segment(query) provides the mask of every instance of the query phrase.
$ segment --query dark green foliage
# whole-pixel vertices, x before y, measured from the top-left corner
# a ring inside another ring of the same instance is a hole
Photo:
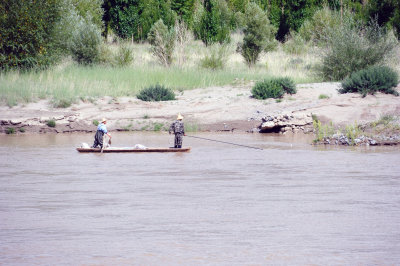
[[[397,36],[398,40],[400,40],[400,0],[398,1],[398,5],[395,11],[395,13],[392,19],[392,21],[393,27]]]
[[[296,86],[294,82],[291,78],[287,77],[276,78],[277,81],[282,87],[285,93],[290,94],[295,94],[297,93]]]
[[[55,30],[55,26],[61,17],[60,10],[60,0],[23,1],[9,0],[4,1],[0,1],[0,70],[17,69],[44,68],[54,62],[58,59],[58,50],[53,37]]]
[[[137,96],[137,98],[143,101],[164,101],[175,100],[175,96],[174,92],[170,89],[158,84],[157,85],[142,89]]]
[[[344,20],[341,26],[337,29],[331,29],[327,36],[327,48],[322,56],[322,63],[318,68],[319,74],[323,80],[341,80],[352,73],[359,70],[364,69],[377,64],[383,63],[386,59],[392,55],[397,44],[397,41],[392,39],[388,33],[375,22],[372,22],[367,26],[356,24],[351,20]]]
[[[275,0],[255,0],[263,9],[268,11],[268,16],[271,22],[277,29],[276,39],[280,41],[284,41],[287,34],[291,31],[297,31],[306,19],[311,17],[318,8],[320,8],[324,0],[293,0],[289,1]]]
[[[361,93],[364,97],[368,94],[375,94],[376,92],[380,92],[388,94],[393,94],[397,96],[400,94],[394,89],[399,82],[399,78],[397,73],[393,70],[388,67],[384,66],[375,66],[362,70],[361,70],[352,74],[342,82],[342,89],[339,90],[340,93],[350,93],[354,92]]]
[[[232,13],[224,0],[205,0],[203,5],[204,9],[203,10],[199,21],[199,25],[195,25],[195,33],[196,37],[200,39],[207,45],[209,45],[217,42],[222,43],[230,41],[230,27],[232,19]]]
[[[92,121],[93,125],[98,126],[99,125],[99,121],[98,120],[94,120]]]
[[[6,134],[15,134],[15,129],[14,128],[10,128],[10,127],[6,129]]]
[[[244,57],[245,61],[249,67],[254,65],[258,61],[260,53],[263,51],[267,52],[273,49],[274,45],[274,36],[276,29],[270,24],[266,13],[262,11],[260,7],[254,3],[250,3],[247,8],[245,15],[245,27],[243,30],[244,34],[243,43],[239,43],[237,49],[241,54]]]
[[[394,15],[396,6],[395,2],[400,2],[400,1],[396,0],[380,0],[378,1],[368,1],[367,8],[367,18],[372,19],[376,19],[380,27],[385,26],[391,19]]]
[[[282,98],[284,94],[284,91],[280,83],[275,80],[271,79],[270,80],[266,80],[259,82],[258,81],[252,89],[252,94],[254,98],[259,99],[276,98],[274,99],[281,98]]]
[[[48,120],[47,122],[47,126],[51,127],[55,127],[56,125],[56,124],[55,120]]]
[[[106,28],[109,27],[120,37],[125,38],[132,38],[137,41],[146,39],[149,32],[153,24],[160,19],[170,28],[173,26],[177,16],[174,11],[171,10],[171,5],[170,1],[160,0],[105,0],[103,6],[105,13],[104,17]]]
[[[277,99],[282,98],[285,93],[291,94],[295,94],[297,92],[296,89],[295,84],[291,78],[285,77],[276,78],[266,79],[262,81],[256,83],[252,90],[253,97],[257,99],[262,99],[273,98]]]
[[[195,4],[195,0],[171,0],[171,8],[178,16],[181,19],[185,22],[185,24],[191,27],[193,22],[193,15]]]
[[[20,129],[19,127],[19,131],[22,133],[24,133],[26,131],[25,128],[21,127]]]

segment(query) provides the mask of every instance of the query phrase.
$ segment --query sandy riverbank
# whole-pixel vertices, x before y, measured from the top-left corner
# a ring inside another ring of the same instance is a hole
[[[260,126],[262,117],[281,114],[306,115],[314,114],[323,122],[332,122],[336,125],[352,124],[356,122],[360,124],[375,121],[385,114],[400,116],[400,97],[380,93],[363,98],[358,94],[339,94],[336,90],[340,87],[340,83],[315,83],[297,85],[298,92],[294,95],[286,95],[279,103],[275,99],[259,100],[251,98],[251,90],[252,84],[236,86],[213,87],[177,92],[177,100],[166,102],[144,102],[135,98],[121,98],[115,99],[108,97],[98,99],[94,102],[82,102],[75,104],[68,108],[52,108],[47,100],[17,106],[10,108],[6,106],[0,107],[1,116],[0,132],[5,133],[8,127],[13,127],[18,133],[20,128],[24,128],[25,132],[38,132],[42,133],[53,132],[91,132],[96,130],[92,120],[99,120],[103,117],[109,118],[109,131],[134,130],[166,130],[168,126],[176,117],[177,113],[181,113],[188,128],[198,131],[221,131],[228,130],[251,131]],[[50,119],[54,119],[57,123],[55,128],[48,127],[46,122]],[[330,97],[325,99],[318,99],[321,94]],[[400,84],[396,89],[400,91]]]

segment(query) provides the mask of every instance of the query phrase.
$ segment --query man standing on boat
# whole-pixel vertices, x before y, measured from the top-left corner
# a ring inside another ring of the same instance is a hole
[[[94,148],[98,148],[96,147],[100,146],[100,148],[103,148],[103,137],[105,133],[111,140],[111,136],[108,132],[106,126],[107,120],[104,118],[103,118],[101,123],[98,125],[97,130],[95,136],[94,143],[92,147]]]
[[[182,140],[184,135],[185,137],[184,127],[184,123],[182,122],[183,116],[180,114],[178,114],[177,119],[176,121],[172,123],[169,129],[169,133],[170,135],[172,131],[175,135],[174,148],[182,148]]]

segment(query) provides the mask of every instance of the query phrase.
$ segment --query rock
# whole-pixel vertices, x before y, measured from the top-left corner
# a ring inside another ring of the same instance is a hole
[[[262,122],[261,129],[262,130],[267,130],[271,129],[275,127],[275,123],[272,121],[268,121],[263,123]]]
[[[14,119],[10,120],[10,122],[12,125],[16,125],[20,124],[25,120],[21,119]]]
[[[42,123],[46,123],[49,119],[49,117],[40,117],[39,122]]]

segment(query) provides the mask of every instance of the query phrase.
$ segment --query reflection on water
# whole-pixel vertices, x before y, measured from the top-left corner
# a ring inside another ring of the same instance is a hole
[[[73,149],[81,142],[92,142],[92,134],[0,136],[0,265],[55,265],[62,264],[131,265],[210,264],[214,265],[325,264],[364,264],[393,265],[400,263],[400,168],[398,164],[400,152],[392,148],[327,148],[310,146],[307,139],[302,140],[255,134],[202,134],[198,136],[264,148],[257,150],[185,137],[184,145],[193,147],[191,153],[89,154],[80,154]],[[172,137],[166,134],[120,133],[113,136],[113,146],[132,146],[138,143],[153,147],[167,147],[174,143]]]

